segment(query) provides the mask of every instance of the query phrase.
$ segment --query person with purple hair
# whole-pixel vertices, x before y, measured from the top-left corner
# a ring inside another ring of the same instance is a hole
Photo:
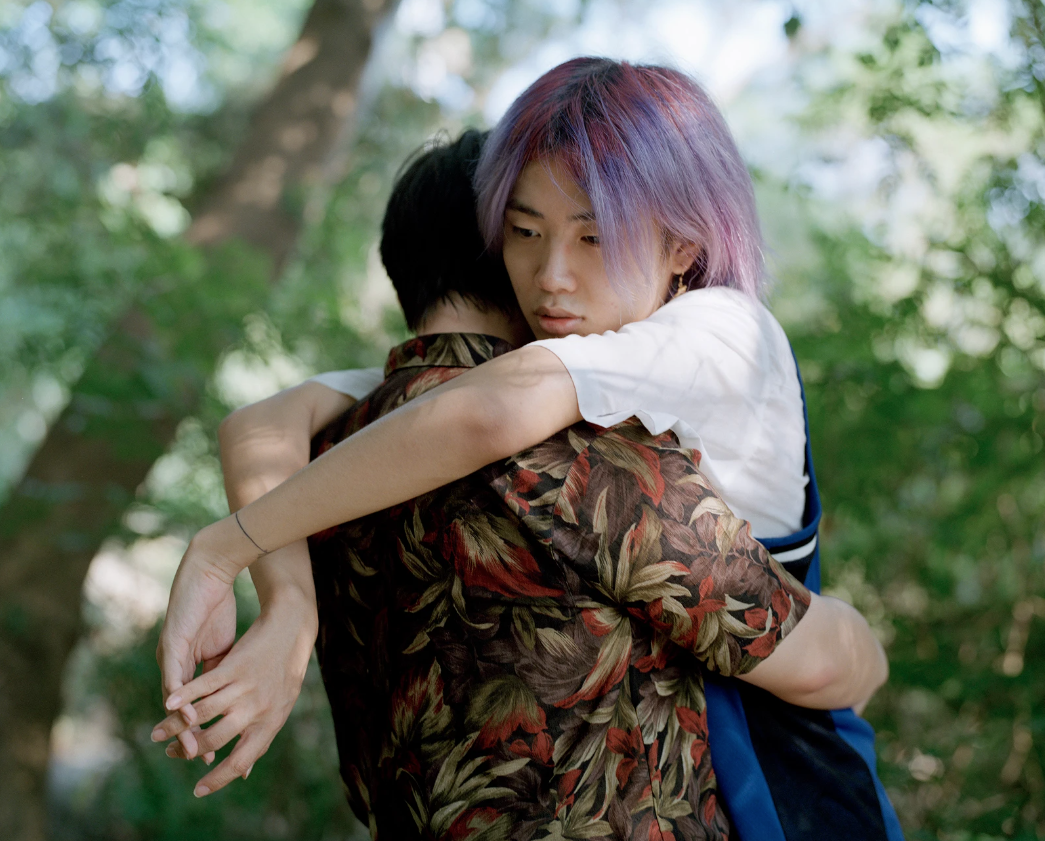
[[[675,70],[580,58],[546,74],[515,102],[485,146],[477,178],[480,218],[489,247],[501,251],[524,315],[539,340],[475,368],[367,426],[231,518],[199,533],[182,566],[205,571],[190,583],[187,571],[172,595],[172,612],[198,611],[182,606],[202,594],[207,576],[220,583],[255,559],[258,553],[412,498],[533,445],[582,420],[608,427],[635,415],[654,436],[671,429],[683,445],[701,451],[701,467],[733,510],[752,523],[765,544],[786,544],[780,553],[816,584],[815,530],[818,513],[797,371],[782,330],[758,299],[763,290],[761,241],[750,180],[722,117],[700,87]],[[708,694],[708,716],[717,715],[752,755],[782,735],[749,717],[785,719],[806,741],[769,761],[753,796],[751,779],[728,780],[728,758],[715,762],[725,801],[743,838],[799,838],[805,832],[845,831],[854,838],[896,838],[899,831],[866,755],[866,731],[836,717],[812,719],[728,687]],[[871,789],[858,808],[848,809],[843,799],[855,789],[841,780],[842,800],[816,784],[816,767],[788,775],[810,744],[833,762],[819,771],[833,783],[854,767]],[[810,801],[788,812],[780,801],[797,795]],[[881,813],[859,832],[858,824],[877,808]],[[180,632],[191,638],[191,617]],[[363,480],[346,486],[345,474]]]

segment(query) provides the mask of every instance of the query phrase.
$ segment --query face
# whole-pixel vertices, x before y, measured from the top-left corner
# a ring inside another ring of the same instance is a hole
[[[523,313],[537,339],[553,338],[571,334],[583,335],[617,329],[624,324],[646,318],[665,301],[672,276],[683,272],[691,261],[680,247],[660,255],[651,275],[657,282],[651,285],[636,267],[632,295],[620,296],[610,283],[603,262],[598,229],[589,198],[556,161],[534,161],[522,169],[505,212],[503,259]]]

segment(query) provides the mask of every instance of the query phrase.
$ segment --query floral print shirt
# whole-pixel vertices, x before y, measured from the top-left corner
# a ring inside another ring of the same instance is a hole
[[[382,839],[724,839],[730,824],[716,797],[702,679],[705,668],[728,676],[747,672],[768,655],[808,609],[809,592],[785,572],[750,535],[748,525],[734,517],[698,470],[699,453],[679,448],[671,433],[653,437],[634,419],[607,430],[583,422],[522,453],[407,503],[320,533],[309,539],[320,611],[319,660],[334,716],[343,779],[353,811]],[[511,347],[501,341],[473,334],[444,334],[413,339],[391,351],[384,384],[315,436],[313,457],[395,407]]]

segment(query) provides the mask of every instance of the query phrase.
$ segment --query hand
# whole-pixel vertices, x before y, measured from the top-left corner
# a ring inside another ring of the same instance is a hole
[[[214,667],[230,649],[235,639],[235,602],[232,586],[235,576],[225,557],[213,550],[215,530],[223,525],[223,521],[201,531],[191,541],[175,577],[166,615],[157,650],[157,658],[161,671],[163,696],[167,709],[175,709],[190,700],[175,694],[187,682],[192,680],[197,664],[203,663],[205,672]],[[195,752],[192,733],[187,732],[181,737],[190,754]],[[182,710],[187,724],[195,723],[195,715],[190,704]]]
[[[205,621],[198,636],[198,645],[193,648],[198,651],[203,672],[208,672],[220,664],[235,642],[237,614],[237,607],[233,591],[229,589],[218,605],[211,613]],[[177,736],[187,754],[196,755],[197,749],[192,729],[185,729]],[[197,715],[191,704],[186,704],[176,714],[183,718],[187,726],[195,723]],[[162,672],[166,656],[161,644],[157,651],[157,656]],[[154,730],[151,739],[155,742],[167,738],[161,732]],[[209,765],[213,760],[213,754],[204,754],[204,761]],[[190,680],[193,674],[188,674]]]
[[[168,756],[190,759],[197,755],[208,757],[237,736],[241,736],[233,751],[198,783],[194,793],[199,797],[218,790],[237,777],[246,778],[254,764],[266,751],[289,715],[299,694],[317,632],[317,615],[314,596],[291,588],[284,588],[262,607],[261,615],[216,667],[181,687],[177,693],[182,700],[202,699],[195,703],[191,721],[178,710],[156,726],[155,740],[180,736],[166,748]],[[225,716],[218,723],[204,730],[190,724],[201,725],[219,715]],[[188,749],[182,736],[192,732],[192,749]]]

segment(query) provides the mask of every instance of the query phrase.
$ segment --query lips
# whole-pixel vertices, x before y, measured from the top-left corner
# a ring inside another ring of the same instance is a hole
[[[562,308],[541,306],[535,310],[538,322],[543,331],[552,336],[562,336],[576,333],[582,321],[582,317]]]

